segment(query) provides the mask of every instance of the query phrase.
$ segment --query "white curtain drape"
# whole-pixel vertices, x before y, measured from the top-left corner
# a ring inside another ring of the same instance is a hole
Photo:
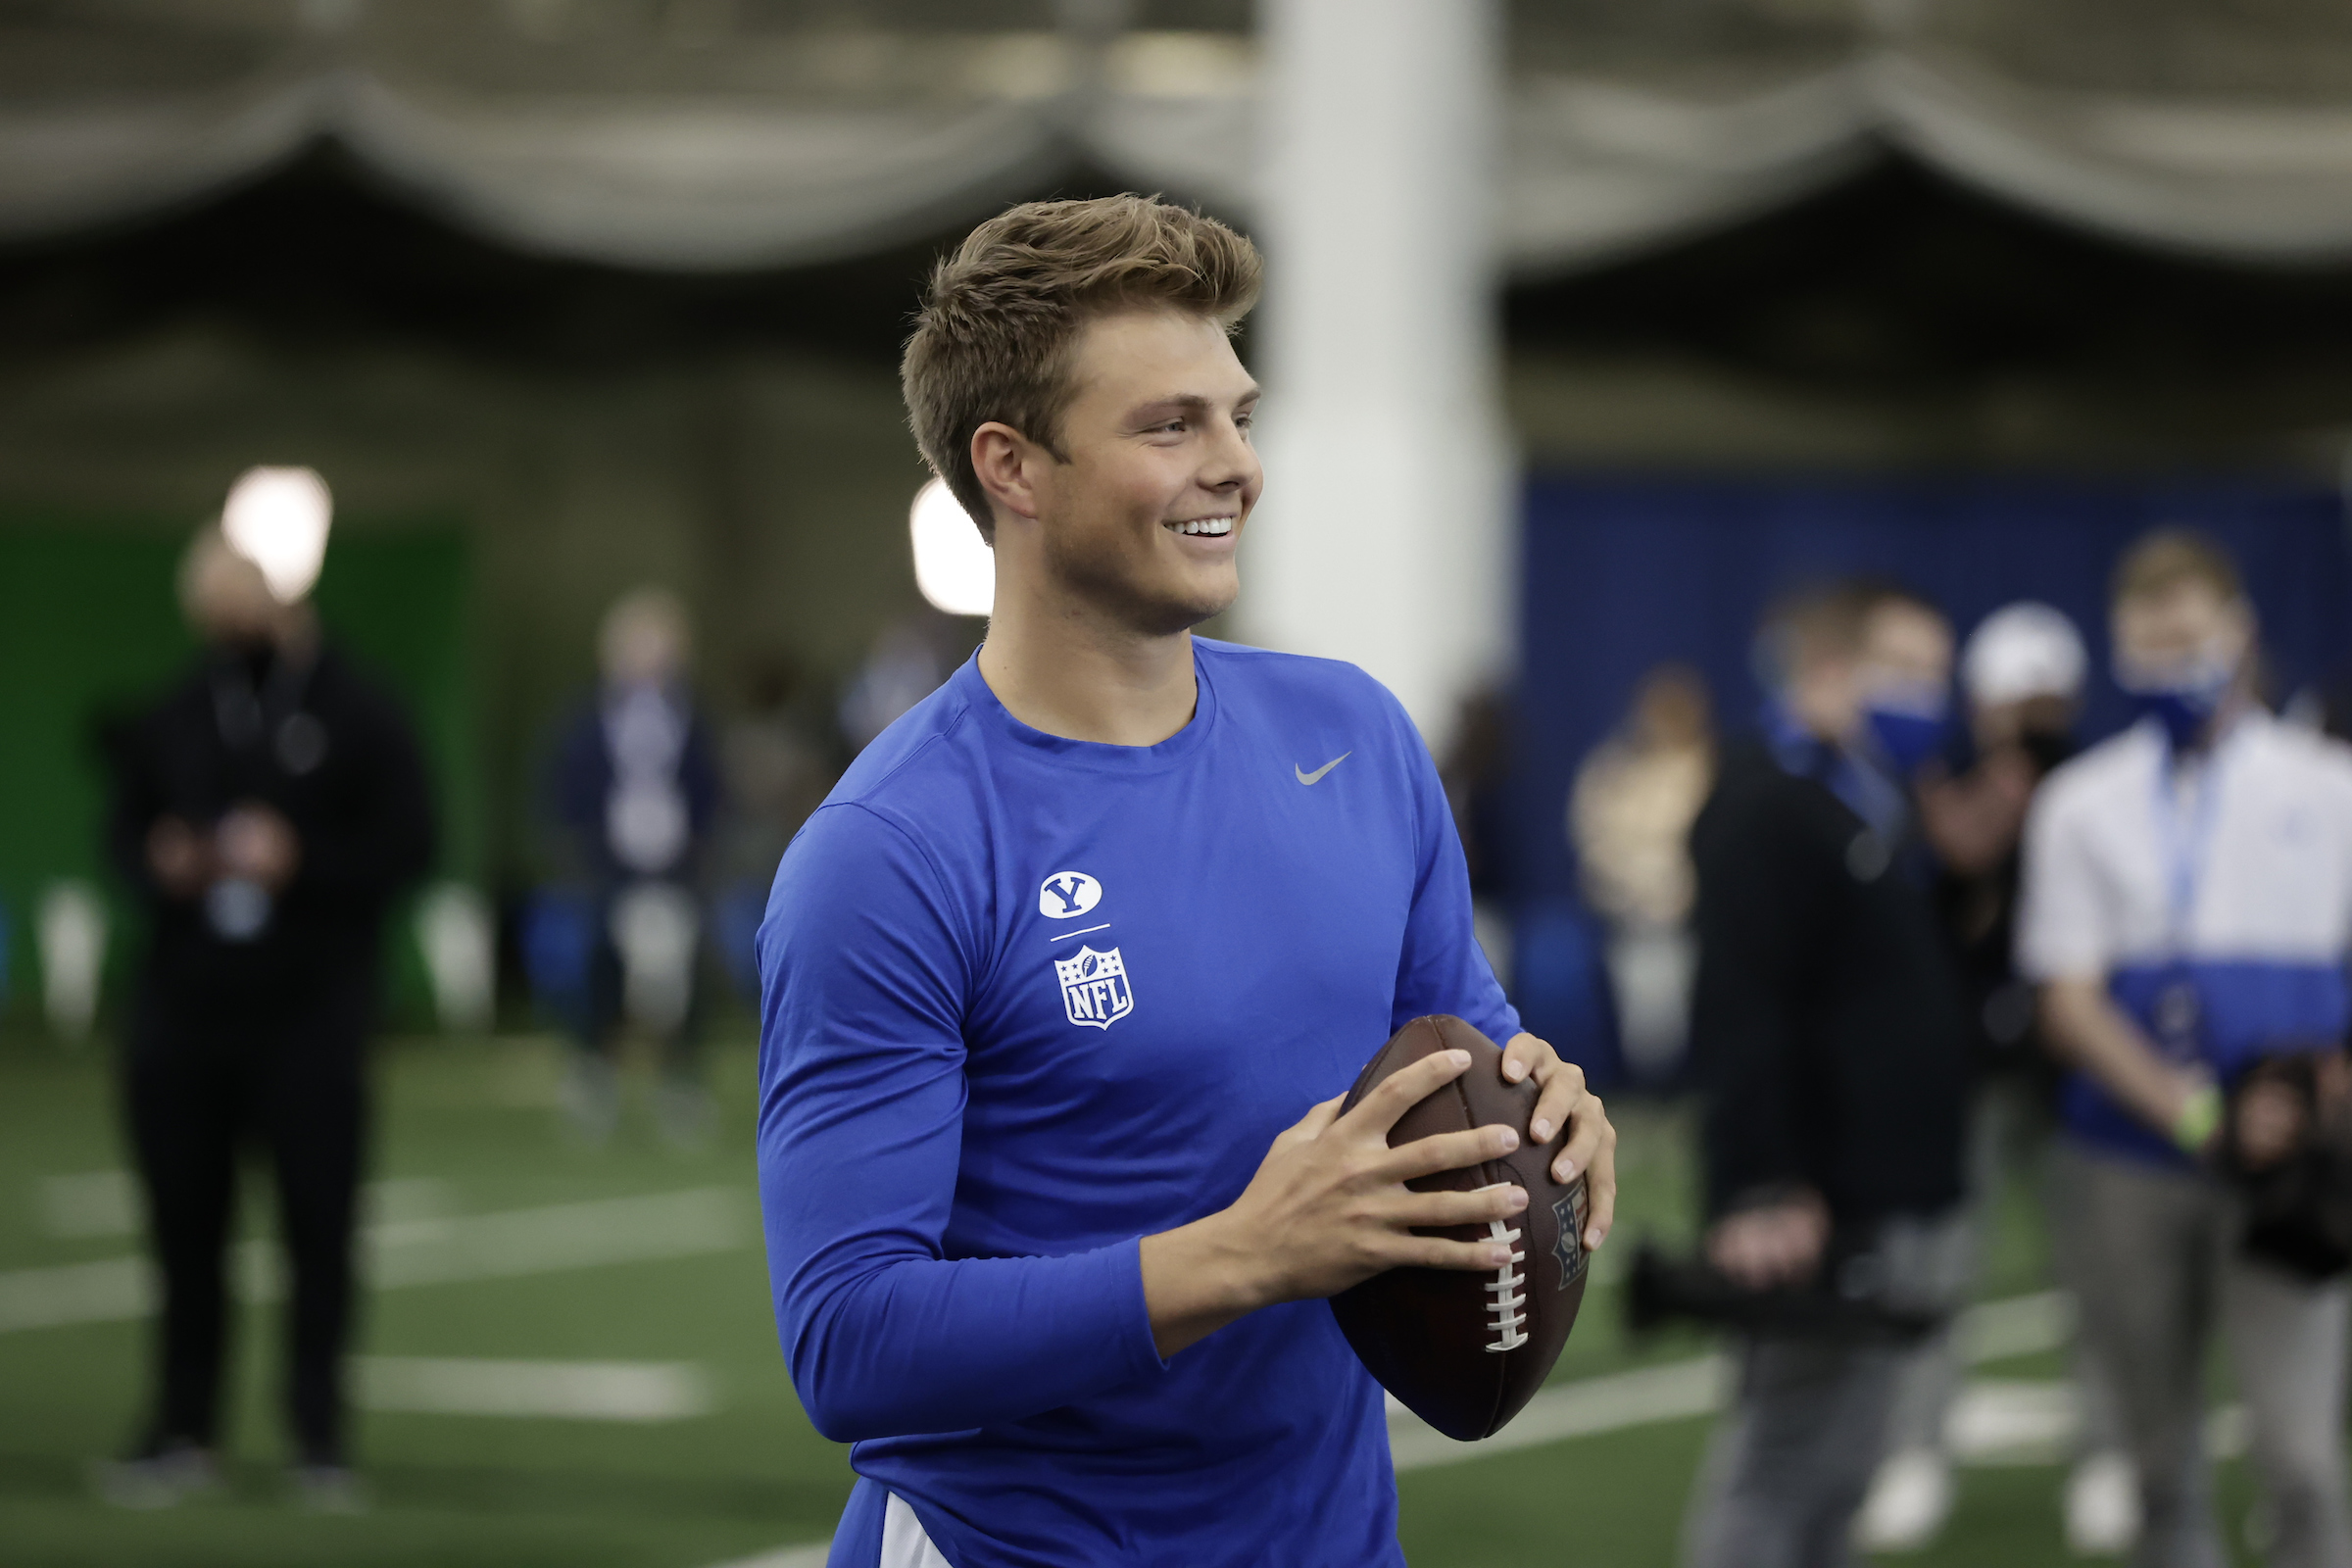
[[[655,269],[736,270],[835,259],[924,232],[1028,190],[1084,162],[1248,220],[1257,199],[1252,83],[1247,73],[1195,72],[1177,88],[1068,76],[999,93],[790,93],[583,83],[575,74],[554,87],[418,80],[416,70],[377,70],[363,53],[303,50],[303,62],[220,88],[59,91],[0,101],[0,241],[49,237],[186,204],[264,172],[319,137],[333,137],[434,212],[496,241],[545,254]],[[2049,217],[2135,243],[2248,263],[2305,265],[2352,261],[2352,102],[2249,91],[2066,89],[1997,70],[1984,55],[1932,39],[1876,36],[1842,60],[1713,74],[1694,70],[1515,74],[1494,195],[1501,263],[1521,276],[1590,266],[1734,221],[1828,186],[1896,147],[1956,178]]]

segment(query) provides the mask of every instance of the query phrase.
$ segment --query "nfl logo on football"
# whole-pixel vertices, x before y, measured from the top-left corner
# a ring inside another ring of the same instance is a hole
[[[1054,960],[1070,1024],[1106,1029],[1112,1023],[1133,1011],[1133,995],[1121,955],[1117,947],[1103,953],[1083,946],[1073,957]]]

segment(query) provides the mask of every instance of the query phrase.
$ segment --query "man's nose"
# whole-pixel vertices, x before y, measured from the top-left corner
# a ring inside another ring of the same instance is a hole
[[[1255,451],[1237,424],[1228,421],[1224,425],[1201,474],[1202,482],[1210,488],[1229,491],[1245,487],[1259,474],[1259,463]]]

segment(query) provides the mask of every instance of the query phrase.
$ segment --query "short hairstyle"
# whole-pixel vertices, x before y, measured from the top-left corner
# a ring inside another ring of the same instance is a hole
[[[902,360],[902,384],[912,432],[925,460],[993,543],[994,516],[970,457],[971,438],[983,422],[1003,421],[1060,458],[1057,426],[1072,393],[1069,360],[1078,332],[1095,317],[1129,308],[1164,308],[1214,320],[1231,332],[1256,302],[1261,283],[1261,260],[1250,241],[1214,220],[1158,199],[1130,193],[1107,198],[1024,203],[986,221],[935,267]]]
[[[2210,536],[2187,526],[2167,524],[2142,535],[2119,558],[2110,580],[2111,605],[2119,607],[2130,601],[2155,597],[2186,584],[2202,584],[2226,602],[2244,599],[2243,580],[2230,553]]]
[[[1851,656],[1860,650],[1869,632],[1871,616],[1882,608],[1901,605],[1943,620],[1945,612],[1923,595],[1892,579],[1866,575],[1848,575],[1813,581],[1783,594],[1768,606],[1759,627],[1756,649],[1758,677],[1771,687],[1785,685],[1802,661],[1827,654]]]

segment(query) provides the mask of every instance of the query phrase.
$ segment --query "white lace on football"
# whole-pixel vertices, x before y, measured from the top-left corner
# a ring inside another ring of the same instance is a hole
[[[1524,1333],[1525,1315],[1522,1309],[1526,1298],[1520,1292],[1525,1279],[1517,1266],[1524,1260],[1525,1252],[1514,1250],[1509,1253],[1509,1261],[1497,1270],[1494,1281],[1485,1287],[1490,1297],[1491,1327],[1497,1336],[1485,1347],[1491,1352],[1505,1352],[1529,1343]],[[1498,1242],[1515,1245],[1523,1237],[1520,1230],[1507,1228],[1499,1219],[1489,1221],[1490,1239]]]

